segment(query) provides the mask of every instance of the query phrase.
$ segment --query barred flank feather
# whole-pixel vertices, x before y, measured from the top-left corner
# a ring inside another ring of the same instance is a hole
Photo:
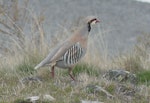
[[[75,43],[77,44],[74,44],[71,48],[67,50],[65,54],[64,54],[62,58],[66,65],[69,65],[77,63],[81,58],[83,54],[83,50],[79,43]]]

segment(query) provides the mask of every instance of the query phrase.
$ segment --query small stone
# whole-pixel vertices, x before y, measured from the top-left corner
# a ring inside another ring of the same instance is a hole
[[[81,100],[81,103],[105,103],[103,102],[95,101],[91,101]]]
[[[39,77],[26,77],[21,80],[23,83],[34,82],[41,82],[43,80]]]
[[[133,97],[133,95],[134,97],[137,90],[136,88],[132,86],[128,86],[121,84],[117,86],[116,89],[117,94],[120,94]]]
[[[50,95],[47,94],[43,96],[43,99],[47,101],[54,101],[56,99]]]
[[[90,85],[86,86],[86,91],[93,93],[95,93],[102,92],[106,94],[108,98],[112,98],[115,97],[108,92],[108,91],[101,87],[97,85]]]
[[[137,79],[136,75],[131,73],[128,71],[122,69],[119,69],[115,70],[110,70],[103,75],[103,77],[109,80],[112,80],[120,82],[124,82],[128,81],[133,84],[137,84]]]
[[[40,97],[38,96],[31,96],[33,97],[28,97],[24,100],[27,100],[34,103],[40,99]]]

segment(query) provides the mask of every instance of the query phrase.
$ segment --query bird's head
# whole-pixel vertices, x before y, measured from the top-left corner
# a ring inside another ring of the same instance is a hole
[[[86,23],[88,27],[88,28],[89,33],[91,29],[91,25],[94,25],[100,22],[97,18],[98,17],[93,16],[89,16],[85,18],[85,23]]]
[[[100,22],[97,18],[98,17],[92,16],[88,16],[88,18],[87,16],[85,20],[87,24],[93,25]]]

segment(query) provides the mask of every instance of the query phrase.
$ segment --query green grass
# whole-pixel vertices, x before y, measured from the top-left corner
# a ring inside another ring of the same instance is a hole
[[[89,91],[93,91],[94,90],[85,91],[86,86],[89,84],[95,84],[101,86],[107,90],[110,93],[116,96],[115,91],[115,84],[104,80],[100,78],[98,78],[102,76],[102,72],[100,72],[100,68],[97,68],[92,65],[84,64],[86,63],[80,64],[78,64],[73,70],[74,75],[77,77],[83,73],[89,75],[88,79],[90,80],[84,81],[83,81],[72,86],[71,83],[70,76],[69,78],[68,74],[64,74],[62,73],[66,70],[62,70],[58,69],[58,71],[56,71],[57,78],[51,79],[50,80],[49,74],[44,76],[46,76],[47,80],[46,78],[40,85],[38,82],[30,82],[27,84],[22,84],[19,82],[22,78],[30,76],[31,73],[35,64],[35,62],[31,62],[32,59],[27,58],[22,60],[18,65],[14,66],[15,69],[5,68],[0,68],[0,73],[4,75],[0,75],[1,82],[2,80],[5,85],[6,86],[0,86],[0,96],[2,96],[3,100],[4,101],[0,101],[0,102],[13,103],[30,103],[26,101],[23,99],[29,96],[31,96],[49,94],[55,98],[57,100],[53,102],[56,103],[78,103],[82,100],[97,100],[106,102],[106,103],[111,101],[112,103],[116,103],[116,101],[120,101],[118,103],[122,101],[122,100],[117,98],[111,100],[106,98],[106,95],[102,93],[95,93]],[[150,71],[144,71],[146,72],[141,72],[136,76],[140,77],[141,81],[150,80],[149,77]],[[39,103],[47,103],[47,101],[41,100],[40,99]],[[141,100],[137,99],[137,101],[144,102]],[[46,69],[42,68],[40,69],[44,70]],[[21,75],[24,73],[26,75]],[[136,99],[133,102],[136,101]]]
[[[78,103],[82,100],[94,100],[92,101],[98,100],[103,102],[103,101],[107,103],[108,102],[116,103],[116,101],[121,102],[122,102],[122,99],[117,98],[113,99],[107,99],[106,95],[103,93],[94,93],[92,89],[85,91],[86,86],[90,84],[95,84],[99,86],[101,86],[111,94],[112,94],[117,97],[118,97],[116,93],[115,95],[115,90],[116,86],[115,82],[106,81],[100,78],[101,76],[102,78],[102,73],[100,67],[96,67],[85,63],[81,63],[76,66],[73,70],[73,74],[77,77],[83,73],[88,75],[89,76],[87,81],[83,81],[73,86],[71,84],[71,80],[67,72],[66,74],[66,70],[61,69],[57,69],[56,72],[56,78],[52,79],[50,78],[50,74],[48,70],[47,69],[49,68],[40,68],[48,74],[42,74],[48,79],[44,79],[44,81],[40,84],[37,82],[30,82],[26,84],[22,84],[21,85],[20,80],[31,75],[34,71],[33,69],[36,64],[42,59],[37,57],[40,57],[38,56],[26,56],[25,58],[18,62],[18,64],[11,69],[9,66],[3,66],[3,68],[1,68],[0,69],[0,78],[6,86],[0,86],[0,96],[4,99],[0,102],[13,103],[28,103],[30,102],[24,100],[25,97],[39,95],[41,96],[45,94],[49,94],[55,98],[56,99],[53,103]],[[143,71],[136,74],[140,82],[140,84],[144,84],[150,81],[150,71]],[[132,98],[134,98],[133,103],[137,101],[143,102],[147,97],[142,97],[145,99],[139,99],[135,97]],[[46,103],[48,102],[41,99],[38,103]],[[142,95],[141,92],[137,95]],[[6,68],[4,68],[4,67],[8,67]]]
[[[150,70],[142,70],[144,71],[140,71],[140,72],[136,74],[139,82],[141,84],[145,84],[150,85]]]
[[[115,86],[112,82],[111,84],[105,87],[105,88],[109,93],[113,94],[115,91]]]
[[[40,55],[32,53],[30,54],[25,54],[22,61],[19,62],[15,67],[15,68],[18,73],[24,74],[28,74],[29,75],[34,73],[35,72],[34,68],[36,64],[37,65],[42,59],[40,56]]]
[[[85,63],[80,64],[76,65],[74,69],[73,70],[73,75],[79,75],[79,73],[86,73],[91,76],[99,76],[100,72],[100,68],[99,70],[98,67],[94,67],[93,65],[89,65]]]
[[[17,70],[19,70],[17,71],[21,73],[22,71],[22,73],[33,74],[34,70],[34,66],[33,66],[30,64],[24,61],[16,67]]]

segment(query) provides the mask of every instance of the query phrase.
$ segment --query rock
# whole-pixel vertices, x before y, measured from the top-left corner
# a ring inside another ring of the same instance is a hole
[[[37,102],[35,101],[37,101],[41,98],[38,96],[31,96],[33,97],[28,97],[24,99],[28,101],[30,102],[35,103]]]
[[[50,95],[46,94],[47,95],[43,95],[43,99],[47,101],[54,101],[56,99]]]
[[[28,102],[35,103],[41,101],[48,101],[46,102],[54,101],[56,99],[50,95],[46,94],[47,95],[43,95],[43,99],[41,96],[33,96],[25,98],[24,100]]]
[[[131,86],[124,85],[126,84],[122,85],[124,84],[119,84],[116,88],[116,93],[120,95],[121,94],[127,96],[133,96],[131,97],[135,96],[135,94],[137,90],[136,88],[130,85]]]
[[[110,70],[103,75],[103,77],[109,80],[114,80],[120,82],[124,82],[128,81],[133,84],[137,84],[137,80],[138,80],[135,74],[133,74],[128,71],[126,71],[121,69],[119,70]]]
[[[107,96],[107,97],[111,98],[115,97],[112,95],[107,91],[101,87],[97,85],[89,85],[87,86],[86,87],[86,91],[90,92],[91,93],[95,93],[102,92],[106,94]]]
[[[21,80],[23,84],[24,83],[35,82],[41,82],[43,80],[39,77],[26,77]]]
[[[143,99],[142,98],[139,94],[138,96],[139,88],[136,87],[132,85],[122,84],[118,84],[120,85],[117,85],[115,90],[117,97],[123,101],[125,101],[122,103],[132,103],[130,102],[136,99],[141,99],[139,98]]]
[[[91,101],[81,100],[81,103],[105,103],[103,102],[95,101]]]

